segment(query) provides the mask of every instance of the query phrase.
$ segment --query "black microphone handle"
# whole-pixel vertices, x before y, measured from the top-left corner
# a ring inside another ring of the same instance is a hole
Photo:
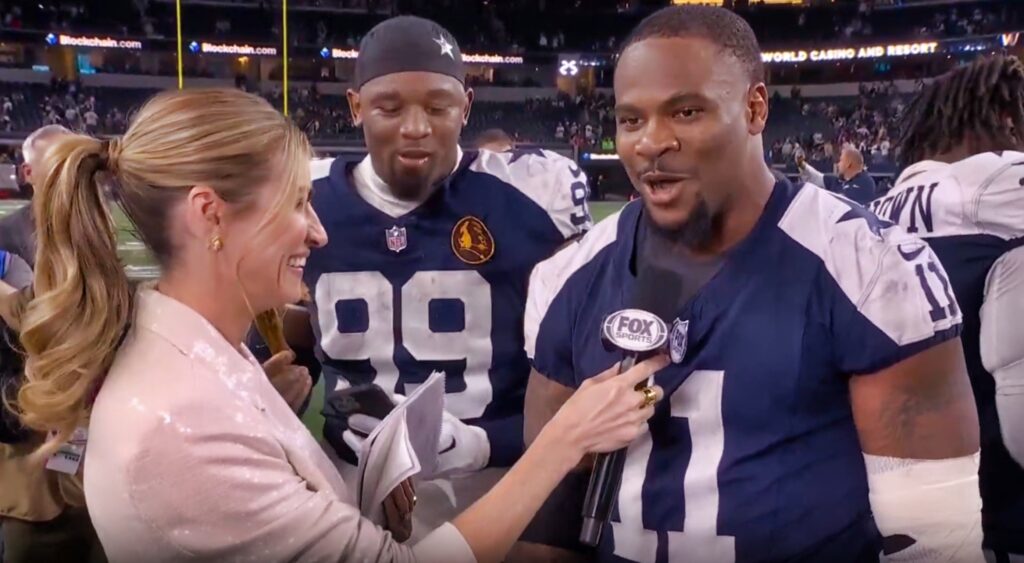
[[[610,520],[611,513],[616,501],[622,478],[626,453],[626,449],[597,455],[585,499],[582,515],[583,519],[579,542],[589,546],[596,546],[599,542],[604,525]],[[618,373],[620,374],[632,368],[638,359],[638,354],[630,352],[620,364]]]

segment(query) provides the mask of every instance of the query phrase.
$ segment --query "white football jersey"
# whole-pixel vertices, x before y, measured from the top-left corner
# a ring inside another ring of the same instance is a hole
[[[868,205],[878,216],[896,223],[927,240],[947,272],[964,320],[962,339],[966,361],[979,414],[981,430],[981,455],[980,486],[982,496],[985,546],[1002,552],[1024,553],[1024,470],[1018,461],[1024,459],[1024,357],[1024,333],[1019,328],[1019,320],[1024,313],[1024,153],[1013,151],[981,153],[953,163],[923,161],[906,168],[890,193]]]
[[[924,238],[970,235],[991,235],[1007,241],[1024,235],[1024,153],[1013,151],[979,154],[951,164],[934,161],[921,161],[907,168],[887,195],[870,203],[868,207],[880,217],[901,225],[908,231]]]

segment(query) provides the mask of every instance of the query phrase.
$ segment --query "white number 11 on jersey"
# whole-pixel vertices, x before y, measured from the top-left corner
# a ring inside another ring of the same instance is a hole
[[[729,563],[735,561],[735,537],[718,535],[717,526],[719,507],[718,470],[724,452],[724,430],[722,412],[723,371],[700,370],[692,372],[670,397],[671,417],[688,419],[692,447],[689,465],[683,477],[683,494],[677,501],[685,504],[685,518],[679,531],[668,531],[668,562]],[[653,447],[652,437],[649,432],[636,440],[628,449],[618,501],[620,522],[611,522],[615,555],[641,563],[655,563],[658,545],[658,532],[643,528],[642,514],[643,510],[642,491]]]

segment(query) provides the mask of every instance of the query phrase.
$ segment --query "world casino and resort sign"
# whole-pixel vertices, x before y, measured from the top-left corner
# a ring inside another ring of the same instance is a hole
[[[762,52],[762,61],[767,64],[781,63],[825,62],[914,56],[935,54],[939,48],[939,42],[926,42],[889,44],[855,47],[830,47],[821,49],[768,51]]]

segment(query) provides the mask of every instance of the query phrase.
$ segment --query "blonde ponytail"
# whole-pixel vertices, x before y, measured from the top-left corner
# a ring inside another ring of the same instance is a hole
[[[170,213],[195,185],[209,186],[226,202],[243,210],[257,199],[258,189],[282,170],[284,180],[272,209],[282,214],[309,185],[308,162],[312,152],[306,138],[292,123],[261,98],[233,89],[169,91],[155,96],[138,111],[123,139],[105,142],[79,135],[67,135],[47,151],[46,178],[34,196],[38,243],[34,288],[35,296],[23,314],[21,340],[27,356],[25,382],[19,392],[16,405],[25,426],[58,434],[47,446],[52,449],[87,419],[91,402],[115,356],[119,344],[133,316],[133,295],[117,254],[115,228],[106,202],[108,186],[163,269],[174,267],[174,233],[182,228],[172,223]]]
[[[90,399],[110,365],[131,316],[132,292],[118,256],[115,227],[99,182],[108,166],[105,145],[96,139],[79,135],[68,135],[55,142],[47,152],[45,167],[49,172],[41,186],[37,187],[33,202],[38,244],[33,288],[36,297],[29,304],[22,319],[21,341],[26,353],[26,379],[19,392],[17,403],[24,425],[35,429],[56,431],[59,438],[67,437],[83,421]]]

